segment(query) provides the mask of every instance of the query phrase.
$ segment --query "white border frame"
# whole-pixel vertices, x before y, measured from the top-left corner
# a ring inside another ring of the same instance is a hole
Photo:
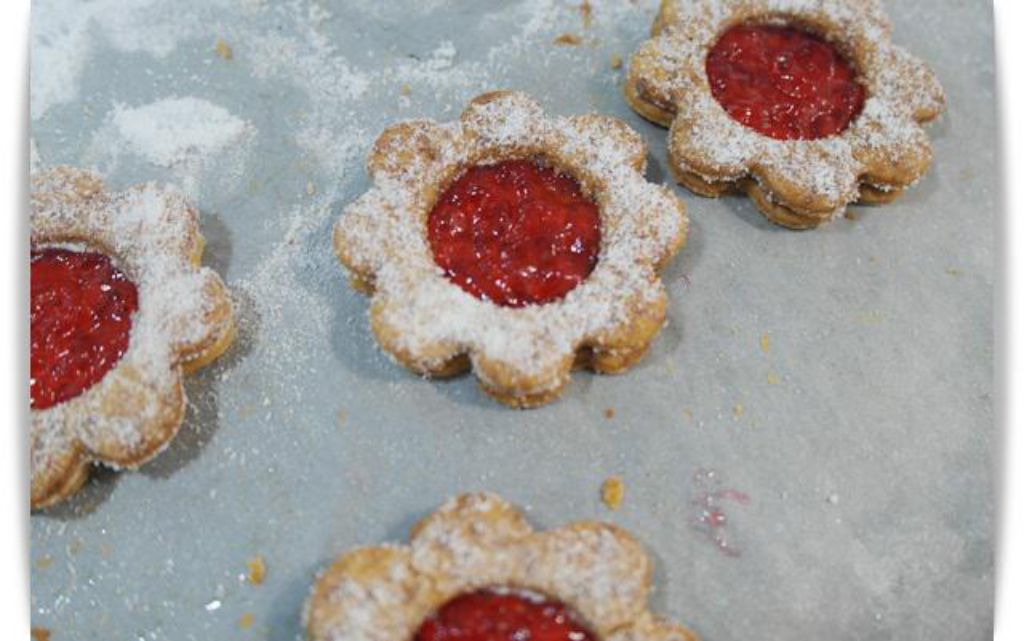
[[[1024,184],[1020,179],[1024,166],[1024,122],[1020,119],[1024,108],[1024,76],[1016,65],[1024,59],[1024,43],[1019,35],[1024,23],[1024,6],[1017,0],[997,0],[995,4],[996,57],[1001,138],[1003,205],[1004,211],[994,232],[1000,244],[997,248],[996,339],[996,375],[997,421],[1002,440],[993,457],[994,464],[1001,467],[1001,487],[998,522],[996,568],[996,639],[1000,641],[1018,641],[1024,637],[1024,490],[1024,438],[1017,430],[1024,422],[1024,352],[1021,334],[1024,317],[1024,260],[1021,255],[1024,239]]]
[[[29,2],[25,0],[6,0],[0,9],[0,87],[4,87],[1,105],[4,125],[0,140],[0,180],[4,184],[3,228],[0,232],[0,264],[2,268],[3,313],[0,317],[0,340],[5,356],[0,373],[0,405],[3,415],[0,443],[0,541],[0,567],[4,568],[0,582],[0,630],[4,639],[28,639],[29,625],[28,451],[27,430],[29,411],[27,403],[28,349],[28,290],[27,265],[29,248],[27,192],[29,147],[28,142],[28,80]]]
[[[1017,0],[995,0],[996,35],[1002,141],[1004,204],[1001,240],[996,311],[998,423],[1003,433],[1003,448],[994,454],[1002,462],[1003,480],[997,571],[996,640],[1017,641],[1024,638],[1024,468],[1024,435],[1013,433],[1024,424],[1024,351],[1023,347],[1024,299],[1024,189],[1024,76],[1016,65],[1024,61],[1024,6]],[[7,639],[27,639],[29,628],[28,567],[28,487],[27,442],[23,431],[10,427],[27,425],[27,356],[28,334],[27,314],[16,315],[0,312],[0,346],[17,345],[18,359],[4,359],[0,372],[0,404],[5,428],[0,431],[0,559],[0,637]],[[0,4],[0,86],[4,89],[0,107],[4,124],[0,141],[0,179],[4,186],[3,227],[0,231],[0,256],[3,310],[27,309],[27,276],[23,268],[28,259],[27,205],[28,129],[28,79],[29,0],[6,0]]]

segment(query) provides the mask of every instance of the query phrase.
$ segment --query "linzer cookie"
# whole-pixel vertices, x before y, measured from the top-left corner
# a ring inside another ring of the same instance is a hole
[[[683,205],[668,189],[644,181],[646,148],[639,136],[619,120],[603,116],[548,117],[534,100],[518,92],[494,92],[474,99],[457,122],[442,124],[426,120],[404,122],[387,129],[376,142],[367,163],[374,187],[346,208],[334,231],[334,248],[358,290],[371,294],[371,327],[381,347],[403,365],[424,376],[450,376],[472,368],[487,394],[515,407],[535,407],[559,396],[575,363],[602,373],[620,373],[639,361],[666,320],[666,291],[657,273],[684,244],[687,222]]]
[[[182,374],[207,364],[226,350],[234,336],[233,309],[227,290],[217,274],[199,265],[204,243],[198,229],[198,215],[176,191],[149,184],[111,194],[96,175],[63,166],[33,177],[31,200],[31,341],[30,370],[32,508],[47,507],[73,494],[87,478],[90,463],[99,462],[117,468],[134,468],[153,457],[173,438],[182,423],[186,404],[182,383]]]
[[[663,0],[652,36],[632,57],[625,90],[627,100],[640,115],[669,129],[669,164],[678,182],[700,195],[715,197],[733,191],[746,192],[769,219],[788,228],[812,228],[843,213],[849,203],[884,203],[894,200],[925,173],[932,159],[931,144],[921,125],[935,119],[944,109],[944,93],[935,76],[924,64],[890,41],[891,25],[876,0],[691,0]]]
[[[360,548],[346,553],[319,575],[302,615],[311,641],[441,641],[453,639],[468,641],[696,641],[697,637],[685,627],[655,617],[647,607],[653,565],[638,541],[616,526],[590,521],[576,522],[551,531],[534,532],[521,513],[499,497],[489,494],[466,494],[453,499],[413,527],[410,544]]]

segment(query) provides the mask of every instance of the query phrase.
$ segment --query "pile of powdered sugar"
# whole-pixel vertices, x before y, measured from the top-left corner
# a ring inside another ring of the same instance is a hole
[[[108,118],[120,137],[132,151],[151,163],[165,167],[174,167],[204,156],[218,153],[252,133],[252,126],[221,107],[205,100],[190,96],[166,98],[150,104],[132,108],[118,104]]]
[[[194,96],[171,96],[151,103],[132,107],[118,103],[108,114],[103,125],[95,134],[86,158],[106,172],[116,171],[127,154],[161,168],[170,170],[183,190],[192,197],[197,197],[205,176],[215,161],[218,171],[237,178],[241,178],[256,131],[252,124],[228,112],[225,108]]]

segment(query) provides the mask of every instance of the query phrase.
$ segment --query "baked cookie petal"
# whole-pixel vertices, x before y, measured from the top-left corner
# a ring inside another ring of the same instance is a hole
[[[652,566],[642,546],[628,533],[609,524],[582,522],[538,534],[528,543],[524,572],[530,579],[530,585],[544,593],[558,595],[572,595],[566,599],[601,635],[627,625],[645,611],[651,578]]]
[[[478,96],[471,101],[460,117],[462,131],[479,147],[507,147],[521,145],[544,133],[548,127],[545,114],[537,101],[523,93],[508,91],[495,91]]]
[[[761,155],[751,169],[751,173],[757,181],[775,200],[800,213],[834,215],[857,198],[860,164],[854,160],[850,142],[843,138],[831,138],[808,144],[794,144],[790,142],[773,141]]]
[[[645,170],[647,148],[643,139],[640,135],[619,119],[599,114],[589,114],[565,119],[567,127],[564,131],[571,133],[566,145],[566,152],[571,155],[579,154],[581,161],[593,167],[593,171],[604,175],[606,181],[615,176],[617,171],[622,171],[628,167],[641,174]]]
[[[437,599],[428,579],[414,570],[409,549],[397,546],[382,546],[356,549],[342,556],[320,575],[304,608],[303,616],[310,639],[340,641],[348,639],[364,641],[391,641],[411,638],[419,621],[428,615]]]
[[[677,115],[671,123],[669,137],[669,157],[673,171],[698,174],[709,180],[730,182],[738,180],[746,175],[751,164],[762,155],[762,150],[756,139],[751,136],[721,108],[710,94],[702,94],[677,105]]]
[[[946,100],[944,91],[935,72],[922,61],[900,46],[893,45],[879,53],[878,68],[879,78],[876,83],[879,93],[887,97],[889,103],[898,108],[908,109],[911,116],[920,123],[926,123],[935,119],[944,111]]]
[[[864,181],[875,186],[902,188],[915,182],[927,171],[932,159],[932,147],[928,136],[921,126],[911,120],[895,117],[882,101],[873,98],[866,103],[864,111],[854,126],[850,139],[855,157],[865,169]]]
[[[424,120],[415,120],[398,123],[386,129],[376,141],[367,162],[368,173],[375,180],[388,178],[398,181],[414,184],[435,172],[442,161],[443,147],[450,138],[449,132],[443,127],[432,121]]]

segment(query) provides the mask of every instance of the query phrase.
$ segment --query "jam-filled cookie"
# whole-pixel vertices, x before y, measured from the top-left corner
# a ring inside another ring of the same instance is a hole
[[[647,149],[637,134],[619,120],[604,116],[549,117],[531,97],[505,90],[476,97],[456,122],[407,121],[388,128],[375,143],[367,164],[374,186],[347,208],[334,229],[334,248],[356,288],[371,295],[371,326],[380,346],[400,363],[425,376],[450,376],[472,368],[486,392],[507,405],[532,408],[560,395],[575,364],[603,373],[620,373],[640,360],[666,320],[666,294],[658,272],[684,243],[688,223],[682,203],[666,188],[648,183],[643,176]]]
[[[647,607],[653,565],[641,545],[630,534],[614,526],[590,521],[577,522],[549,531],[534,532],[521,513],[499,497],[489,494],[468,494],[454,498],[413,528],[410,544],[360,548],[344,554],[319,575],[304,609],[304,623],[311,641],[440,641],[456,639],[475,641],[696,641],[696,636],[685,627],[655,617]]]
[[[944,92],[933,74],[924,64],[890,41],[891,26],[877,0],[691,0],[663,0],[652,36],[632,57],[625,89],[626,100],[642,116],[669,129],[669,164],[678,182],[701,195],[713,197],[734,191],[746,192],[771,221],[794,229],[812,228],[843,213],[849,203],[890,203],[925,173],[932,159],[931,143],[921,125],[934,119],[944,110]]]
[[[174,437],[183,420],[186,402],[182,384],[183,373],[204,366],[225,351],[234,337],[233,308],[226,288],[217,274],[199,265],[204,243],[198,227],[198,215],[177,191],[149,184],[112,194],[95,175],[64,166],[33,176],[31,198],[30,331],[31,507],[47,507],[73,494],[85,482],[92,461],[118,468],[134,468],[153,457]]]

